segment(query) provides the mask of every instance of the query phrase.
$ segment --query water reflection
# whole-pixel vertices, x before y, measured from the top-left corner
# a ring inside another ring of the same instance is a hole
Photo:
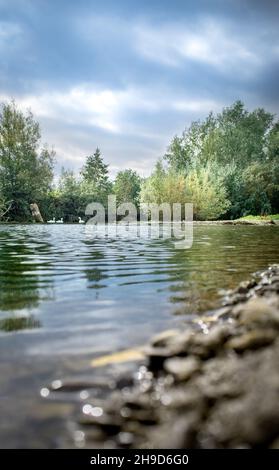
[[[41,326],[41,322],[32,315],[31,315],[27,317],[8,317],[0,320],[0,330],[7,332],[17,331],[20,330],[37,328]]]
[[[84,243],[88,253],[86,257],[83,260],[82,264],[85,264],[84,273],[88,282],[88,288],[95,289],[99,289],[107,287],[104,281],[108,276],[103,269],[95,264],[101,264],[104,260],[105,256],[102,251],[97,251],[94,241],[90,240],[85,240]]]
[[[232,287],[250,273],[278,260],[278,227],[204,226],[195,227],[193,247],[188,250],[176,250],[170,240],[131,239],[119,238],[89,239],[84,227],[74,226],[49,227],[43,226],[0,228],[0,314],[9,311],[20,313],[24,308],[27,312],[44,311],[47,318],[53,322],[59,321],[53,317],[59,315],[64,326],[68,328],[67,322],[76,312],[80,312],[79,322],[80,328],[88,324],[88,317],[84,319],[93,300],[104,305],[114,304],[112,321],[116,321],[115,315],[127,305],[137,311],[146,311],[146,301],[154,314],[160,315],[166,300],[174,305],[174,313],[196,313],[212,307],[216,304],[219,289]],[[66,311],[71,304],[71,314]],[[92,290],[96,292],[96,296],[92,298]]]
[[[38,308],[40,300],[48,298],[51,281],[44,282],[40,277],[39,272],[44,263],[43,256],[50,251],[50,245],[42,239],[38,240],[30,235],[28,228],[14,229],[7,230],[0,230],[0,313],[13,312],[13,316],[5,317],[0,319],[0,329],[7,332],[19,330],[37,328],[41,326],[41,322],[37,319],[30,312]],[[19,314],[22,310],[26,311],[24,315]]]
[[[234,287],[253,272],[279,261],[278,227],[220,226],[196,226],[194,232],[194,244],[190,250],[176,250],[170,240],[160,240],[111,238],[90,240],[83,225],[33,226],[0,226],[0,375],[1,403],[5,404],[1,413],[0,440],[2,446],[20,447],[52,447],[58,444],[52,440],[62,426],[58,419],[64,412],[65,420],[69,413],[70,402],[58,402],[55,410],[43,408],[39,396],[39,390],[54,379],[92,374],[92,368],[88,369],[90,362],[94,357],[144,344],[152,335],[164,329],[176,327],[204,310],[215,306],[219,299],[218,290]]]
[[[189,250],[175,252],[171,260],[175,265],[182,265],[186,268],[185,275],[180,277],[177,282],[168,287],[171,292],[170,300],[175,305],[174,314],[197,313],[216,307],[218,301],[223,290],[233,288],[250,274],[267,266],[279,260],[279,230],[272,227],[257,227],[215,226],[204,226],[196,227],[193,248]]]

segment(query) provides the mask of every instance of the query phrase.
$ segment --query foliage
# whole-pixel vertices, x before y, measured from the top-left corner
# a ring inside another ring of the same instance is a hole
[[[227,197],[227,193],[224,184],[223,180],[210,164],[205,167],[195,168],[190,171],[186,177],[186,186],[189,199],[193,204],[194,210],[194,218],[201,220],[211,220],[216,219],[226,212],[230,206],[230,202]]]
[[[117,204],[120,204],[124,202],[131,202],[138,206],[139,202],[139,196],[141,185],[141,179],[137,172],[130,169],[126,169],[117,173],[114,183],[113,187],[113,191],[116,196]]]
[[[18,109],[14,102],[2,104],[0,116],[0,185],[2,197],[8,201],[14,201],[9,213],[9,217],[13,220],[23,220],[29,217],[29,204],[49,191],[52,183],[53,171],[54,152],[49,150],[45,147],[41,150],[40,141],[41,136],[39,124],[35,121],[31,112],[25,114]]]
[[[97,148],[94,154],[86,157],[86,161],[80,173],[81,180],[80,181],[80,193],[85,201],[88,203],[95,202],[99,202],[106,206],[107,202],[107,197],[112,191],[112,185],[108,177],[108,165],[104,163],[101,153],[99,148]]]
[[[141,193],[141,203],[155,203],[160,204],[166,202],[171,204],[176,203],[184,204],[187,203],[193,203],[194,209],[194,218],[199,219],[214,219],[218,217],[226,211],[230,205],[222,179],[211,164],[206,167],[192,168],[186,175],[181,172],[176,171],[170,167],[165,168],[160,160],[157,164],[154,171],[150,177],[146,179],[142,186]]]
[[[239,100],[231,106],[222,110],[219,114],[210,113],[204,120],[194,122],[179,136],[175,136],[169,146],[163,160],[159,160],[150,176],[144,179],[131,169],[126,169],[118,172],[113,183],[109,178],[108,167],[104,160],[98,147],[92,155],[87,156],[79,174],[63,169],[58,184],[53,184],[54,151],[42,146],[40,128],[30,111],[25,113],[19,110],[14,102],[2,103],[0,115],[0,220],[23,221],[30,220],[29,204],[37,201],[44,219],[63,217],[65,222],[76,222],[79,216],[83,217],[87,203],[100,202],[106,206],[107,196],[113,192],[116,196],[117,204],[124,202],[133,202],[138,206],[140,202],[153,203],[183,203],[192,202],[194,206],[194,215],[196,219],[235,218],[257,215],[279,214],[279,122],[274,121],[274,116],[263,109],[248,111]]]
[[[160,160],[156,163],[155,169],[150,177],[143,182],[141,188],[140,199],[141,203],[154,203],[161,204],[166,202],[171,204],[176,202],[185,203],[187,202],[187,195],[184,175],[170,168],[165,168]]]
[[[230,107],[226,108],[220,113],[215,116],[211,113],[205,120],[192,123],[183,133],[181,137],[175,136],[171,143],[165,156],[166,160],[171,167],[188,175],[194,168],[198,171],[210,164],[218,165],[218,173],[222,176],[227,196],[230,202],[224,215],[225,217],[234,218],[250,213],[265,213],[278,212],[279,198],[278,186],[279,182],[279,123],[274,121],[273,115],[260,108],[250,112],[246,110],[242,102],[238,101]]]
[[[258,216],[250,215],[244,216],[238,219],[240,221],[261,221],[266,221],[279,220],[279,214],[269,214],[271,215],[262,216]]]
[[[2,221],[7,220],[9,212],[10,211],[12,207],[13,201],[6,201],[1,193],[0,194],[0,221]]]
[[[87,157],[86,162],[81,171],[81,175],[85,183],[90,184],[97,189],[104,189],[108,183],[108,165],[104,163],[102,156],[101,158],[101,153],[99,148],[97,148],[94,154]]]

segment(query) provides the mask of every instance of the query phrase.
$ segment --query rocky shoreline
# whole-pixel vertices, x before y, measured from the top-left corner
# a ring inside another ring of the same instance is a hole
[[[251,220],[247,219],[236,219],[232,220],[228,219],[230,220],[223,220],[201,221],[194,221],[194,225],[243,225],[258,226],[275,225],[279,225],[279,220],[275,219],[269,219],[265,220],[265,219],[260,220],[252,219]]]
[[[279,265],[273,265],[263,272],[257,273],[248,281],[242,283],[225,297],[222,307],[196,320],[186,331],[166,331],[153,338],[143,351],[145,358],[130,377],[121,377],[103,398],[90,397],[80,406],[76,416],[73,435],[77,446],[90,448],[279,448]]]

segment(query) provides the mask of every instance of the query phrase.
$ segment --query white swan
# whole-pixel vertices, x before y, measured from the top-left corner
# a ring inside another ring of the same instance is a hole
[[[47,221],[48,224],[54,224],[55,222],[55,217],[53,217],[53,219]]]
[[[64,222],[63,223],[63,218],[61,218],[61,219],[56,221],[57,224],[63,224]]]
[[[79,221],[78,223],[80,224],[84,224],[86,222],[80,218],[82,217],[78,217]]]

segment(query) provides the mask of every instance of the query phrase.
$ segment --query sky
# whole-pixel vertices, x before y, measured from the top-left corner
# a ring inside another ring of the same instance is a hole
[[[143,176],[149,174],[156,160],[163,155],[173,136],[182,132],[193,120],[202,119],[211,111],[217,112],[241,98],[249,109],[260,107],[277,114],[279,109],[279,37],[278,33],[279,1],[275,0],[101,0],[0,0],[0,102],[15,99],[21,109],[30,108],[41,125],[42,140],[56,149],[56,172],[62,167],[79,171],[86,157],[99,147],[113,177],[120,169],[133,168]]]

